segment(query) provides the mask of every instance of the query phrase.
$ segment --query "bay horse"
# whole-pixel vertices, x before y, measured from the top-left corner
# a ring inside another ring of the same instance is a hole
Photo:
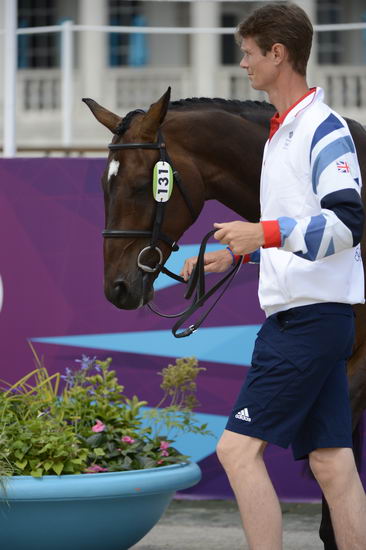
[[[170,89],[145,112],[141,110],[132,111],[123,118],[106,109],[91,99],[83,99],[99,122],[112,132],[113,138],[106,169],[102,177],[105,207],[105,236],[122,238],[105,238],[104,243],[104,288],[107,299],[120,309],[135,309],[150,302],[153,296],[153,283],[180,237],[199,215],[206,200],[216,199],[250,222],[259,221],[259,186],[263,149],[268,136],[269,122],[274,113],[274,107],[266,102],[195,98],[170,102]],[[356,333],[353,353],[348,363],[348,370],[354,434],[366,405],[366,305],[356,305],[354,309],[356,317]],[[152,228],[156,220],[156,203],[151,193],[153,168],[163,151],[168,153],[175,170],[178,174],[183,186],[174,186],[170,200],[165,203],[165,212],[156,242],[160,257],[156,257],[155,247],[150,246]],[[363,181],[366,182],[366,132],[360,124],[352,120],[347,120],[357,150]],[[326,550],[337,550],[327,504],[323,498],[322,520],[319,533]],[[362,240],[362,260],[366,268],[365,234]],[[143,261],[139,260],[144,249]],[[363,202],[366,195],[363,186]]]

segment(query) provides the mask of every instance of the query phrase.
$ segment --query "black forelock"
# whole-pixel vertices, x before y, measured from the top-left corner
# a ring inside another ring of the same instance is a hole
[[[135,115],[140,114],[145,114],[145,111],[140,109],[136,109],[132,111],[131,111],[124,117],[123,118],[121,122],[116,129],[115,133],[120,136],[124,134],[130,126],[131,122]]]

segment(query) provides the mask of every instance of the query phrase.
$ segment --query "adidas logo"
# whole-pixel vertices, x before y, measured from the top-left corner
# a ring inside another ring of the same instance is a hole
[[[251,422],[251,417],[250,419],[249,413],[247,408],[244,408],[244,409],[238,412],[235,416],[235,418],[246,421],[247,422]]]

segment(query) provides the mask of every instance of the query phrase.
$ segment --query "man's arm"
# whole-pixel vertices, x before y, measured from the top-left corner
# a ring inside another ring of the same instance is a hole
[[[312,139],[310,161],[312,190],[319,200],[320,211],[318,215],[301,218],[280,217],[276,220],[267,220],[257,224],[240,221],[214,225],[219,229],[214,236],[223,244],[228,244],[234,254],[243,255],[251,253],[259,247],[267,248],[274,247],[291,252],[302,258],[312,261],[320,259],[357,245],[362,237],[364,218],[363,208],[360,193],[361,177],[354,145],[348,131],[337,117],[332,114],[317,129]]]
[[[297,219],[285,217],[278,219],[281,238],[280,248],[293,252],[300,257],[313,261],[317,260],[355,246],[360,243],[363,231],[364,215],[361,197],[361,182],[360,171],[354,144],[348,130],[336,116],[332,114],[319,125],[313,137],[310,150],[310,167],[312,190],[318,198],[321,209],[319,215]]]

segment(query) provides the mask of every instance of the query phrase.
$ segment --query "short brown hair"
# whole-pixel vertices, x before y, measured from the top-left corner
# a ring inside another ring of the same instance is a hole
[[[288,52],[290,62],[294,70],[302,75],[306,75],[306,68],[311,49],[313,33],[313,27],[306,13],[296,4],[283,2],[267,4],[258,8],[238,25],[235,35],[237,42],[241,43],[242,39],[246,37],[252,37],[256,42],[264,55],[270,51],[274,43],[280,43],[284,45]]]

